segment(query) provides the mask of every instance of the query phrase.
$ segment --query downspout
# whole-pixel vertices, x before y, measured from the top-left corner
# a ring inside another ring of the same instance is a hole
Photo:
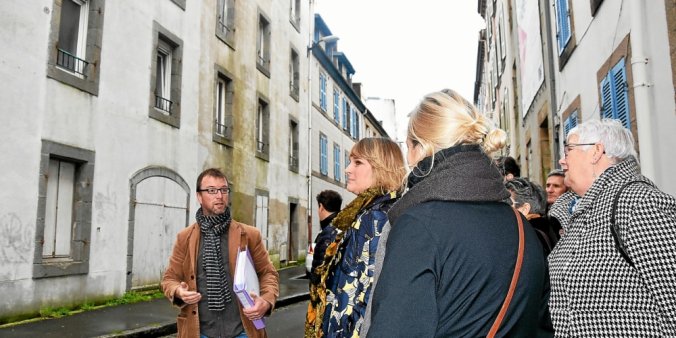
[[[307,54],[308,69],[307,78],[308,102],[307,121],[308,125],[307,148],[307,192],[307,225],[308,227],[307,238],[308,246],[312,241],[312,170],[311,163],[312,153],[312,88],[312,63],[313,59],[312,54],[315,45],[313,40],[314,16],[314,0],[309,0],[309,13],[308,28],[309,26]]]
[[[646,4],[641,1],[629,1],[630,24],[631,62],[633,83],[631,84],[634,95],[635,108],[638,139],[640,146],[640,158],[642,174],[653,179],[657,177],[655,162],[654,144],[651,131],[653,130],[650,115],[653,111],[652,88],[652,84],[649,77],[650,60],[647,53],[646,42],[643,38],[647,36]]]
[[[546,48],[548,61],[549,81],[550,119],[552,128],[553,144],[553,151],[552,156],[553,164],[552,168],[556,168],[559,160],[560,152],[559,135],[561,122],[559,116],[557,101],[556,90],[555,74],[553,50],[555,49],[552,39],[551,28],[552,30],[552,24],[550,7],[546,5],[540,7],[545,8],[544,12],[545,20],[545,31],[546,41],[549,48]]]

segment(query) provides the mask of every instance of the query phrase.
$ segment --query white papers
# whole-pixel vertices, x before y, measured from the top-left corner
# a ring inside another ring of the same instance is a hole
[[[251,257],[248,248],[245,249],[238,252],[234,277],[233,289],[244,308],[248,308],[254,306],[254,301],[250,294],[260,295],[260,289],[258,277]],[[261,329],[265,327],[265,322],[261,319],[252,321],[257,329]]]

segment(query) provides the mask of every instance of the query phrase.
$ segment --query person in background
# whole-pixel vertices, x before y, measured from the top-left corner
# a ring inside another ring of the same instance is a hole
[[[340,194],[332,190],[324,190],[317,195],[316,198],[318,205],[318,215],[320,222],[321,231],[317,235],[315,241],[315,245],[313,254],[312,267],[310,275],[310,282],[313,284],[319,284],[319,276],[315,270],[323,261],[324,255],[327,247],[334,240],[336,233],[336,228],[330,225],[332,221],[340,210],[342,205],[342,198]]]
[[[168,265],[161,282],[161,288],[167,298],[182,310],[177,318],[177,327],[178,337],[233,337],[238,338],[251,337],[266,337],[266,329],[256,329],[252,320],[260,319],[271,313],[279,293],[279,276],[271,261],[263,244],[259,230],[255,228],[232,219],[229,204],[230,189],[227,178],[219,169],[212,168],[204,171],[198,176],[196,184],[196,197],[201,207],[196,211],[196,222],[178,233]],[[255,306],[246,309],[242,307],[233,290],[233,278],[238,250],[243,247],[248,247],[260,283],[260,295],[254,295]]]
[[[310,301],[306,318],[305,337],[354,337],[359,335],[366,307],[371,297],[371,287],[376,251],[382,229],[387,220],[386,212],[399,197],[406,170],[401,150],[395,142],[384,138],[364,138],[354,145],[349,155],[350,163],[345,170],[347,175],[346,188],[358,196],[339,213],[331,224],[337,229],[336,237],[326,250],[323,262],[317,269],[321,281],[317,286],[311,285]]]
[[[556,337],[676,337],[676,198],[659,190],[653,183],[640,173],[632,133],[617,120],[603,119],[583,122],[569,131],[560,163],[566,174],[566,183],[580,198],[573,211],[564,235],[549,256],[552,288],[550,306]]]
[[[567,186],[564,184],[564,180],[565,176],[563,170],[559,169],[554,169],[548,174],[546,182],[547,204],[547,209],[564,193],[568,190]]]
[[[503,177],[504,177],[504,181],[510,180],[516,177],[520,177],[520,168],[517,162],[513,157],[507,156],[502,156],[497,158],[495,162]]]
[[[555,245],[559,238],[558,229],[553,227],[545,213],[546,205],[546,199],[545,192],[542,187],[526,178],[518,177],[504,183],[511,196],[511,205],[522,213],[536,231],[542,245],[546,257],[549,254]]]
[[[545,260],[539,240],[531,227],[524,226],[521,237],[518,219],[525,223],[521,214],[503,201],[511,196],[503,184],[503,177],[488,155],[505,146],[506,132],[496,128],[469,102],[454,91],[446,89],[426,95],[410,115],[407,135],[408,163],[414,167],[408,177],[408,190],[387,214],[391,225],[382,267],[372,299],[371,320],[366,337],[486,337],[497,322],[497,337],[548,337],[552,335],[547,309],[548,283]],[[500,311],[508,297],[519,255],[520,239],[523,239],[523,252],[518,281],[503,321],[498,320]]]

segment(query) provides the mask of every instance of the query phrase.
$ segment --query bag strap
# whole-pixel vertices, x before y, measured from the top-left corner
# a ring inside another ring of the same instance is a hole
[[[645,181],[639,180],[633,180],[635,181],[630,181],[623,184],[615,195],[613,199],[610,221],[610,229],[616,248],[625,261],[632,267],[634,267],[634,265],[627,253],[625,249],[625,245],[623,240],[619,235],[619,229],[616,223],[616,209],[618,204],[619,198],[623,190],[630,185],[637,183],[641,183],[649,186],[654,187],[651,183]]]
[[[519,236],[519,242],[517,258],[509,290],[496,319],[488,333],[487,337],[492,338],[496,335],[506,313],[512,298],[520,275],[520,271],[522,266],[524,249],[525,245],[523,223],[520,213],[514,208],[512,208],[517,219]]]

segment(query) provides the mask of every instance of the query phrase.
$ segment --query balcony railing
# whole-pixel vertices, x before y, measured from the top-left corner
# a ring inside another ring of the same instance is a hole
[[[173,103],[173,102],[158,95],[156,95],[155,100],[155,108],[156,108],[168,113],[171,113],[171,107]]]
[[[265,142],[261,141],[257,141],[257,149],[256,147],[257,152],[264,153],[268,150],[266,150],[267,144]]]
[[[57,53],[57,58],[56,62],[58,66],[81,75],[84,77],[89,63],[85,60],[81,59],[74,55],[68,52],[58,48]]]
[[[227,119],[224,121],[215,120],[214,125],[215,133],[226,138],[231,138],[232,130],[232,125],[228,123]]]
[[[218,24],[219,30],[224,34],[226,34],[232,32],[232,28],[227,25],[227,23],[220,20],[219,19]]]
[[[297,156],[291,155],[289,157],[289,166],[293,168],[297,168],[299,164],[299,160]]]
[[[290,85],[290,92],[296,95],[300,94],[299,93],[299,86],[297,82],[291,81],[289,85]]]
[[[258,55],[258,59],[257,60],[258,64],[266,68],[269,67],[269,60],[259,51]]]

